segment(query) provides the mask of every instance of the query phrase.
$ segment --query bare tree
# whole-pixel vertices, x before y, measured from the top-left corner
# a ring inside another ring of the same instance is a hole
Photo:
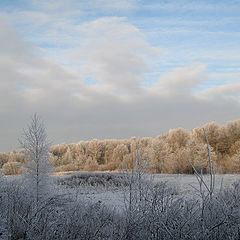
[[[23,130],[23,134],[21,139],[19,141],[21,147],[25,149],[25,154],[26,164],[22,165],[26,168],[26,174],[27,178],[31,181],[31,185],[33,188],[34,197],[37,203],[38,203],[43,193],[46,186],[46,183],[50,169],[49,159],[49,155],[48,153],[50,145],[48,141],[45,127],[43,122],[39,116],[35,113],[32,118],[30,123],[27,128]]]

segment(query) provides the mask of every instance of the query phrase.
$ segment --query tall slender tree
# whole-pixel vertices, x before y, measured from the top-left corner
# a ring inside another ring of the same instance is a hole
[[[22,137],[19,141],[20,145],[25,151],[25,158],[26,162],[24,165],[27,179],[29,180],[31,185],[35,200],[38,203],[42,197],[45,191],[47,185],[48,177],[50,169],[49,158],[49,153],[50,144],[47,138],[46,130],[43,122],[41,118],[35,113],[32,118],[30,124],[23,131]]]

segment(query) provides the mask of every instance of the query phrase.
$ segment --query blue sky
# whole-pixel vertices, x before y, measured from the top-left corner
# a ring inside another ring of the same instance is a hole
[[[0,129],[3,133],[1,141],[0,151],[7,151],[17,146],[16,139],[21,128],[32,113],[37,112],[45,118],[54,143],[73,142],[95,138],[123,138],[149,136],[156,136],[167,131],[171,128],[182,127],[190,129],[210,121],[217,121],[222,124],[240,117],[240,54],[240,1],[190,1],[100,0],[26,0],[10,1],[0,0],[0,7],[0,44],[1,92]]]

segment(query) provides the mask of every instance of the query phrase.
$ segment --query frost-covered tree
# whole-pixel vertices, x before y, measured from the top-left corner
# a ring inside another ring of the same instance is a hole
[[[150,167],[153,172],[159,173],[168,172],[169,170],[168,156],[170,155],[170,150],[168,145],[167,142],[160,138],[156,138],[152,141],[152,145],[150,155],[151,159],[151,163]]]
[[[1,167],[6,163],[8,162],[9,156],[7,153],[0,153],[0,167]]]
[[[68,146],[68,148],[65,154],[63,155],[62,160],[62,164],[60,165],[65,165],[73,163],[73,160],[70,148]]]
[[[178,128],[176,129],[170,129],[169,132],[167,139],[167,142],[169,146],[172,150],[174,152],[176,149],[185,147],[189,139],[189,137],[190,133],[186,130],[182,128]]]
[[[22,137],[19,141],[20,145],[25,151],[25,156],[26,164],[23,165],[26,171],[26,176],[30,183],[33,188],[34,197],[36,202],[38,203],[43,195],[47,185],[49,170],[50,172],[49,155],[48,153],[50,145],[48,141],[45,127],[43,122],[40,117],[36,114],[34,114],[29,125],[23,131]]]
[[[117,169],[118,168],[119,168],[120,165],[123,161],[125,155],[129,154],[129,152],[127,146],[123,144],[118,144],[120,145],[117,145],[113,152],[113,160],[112,158],[113,163]]]

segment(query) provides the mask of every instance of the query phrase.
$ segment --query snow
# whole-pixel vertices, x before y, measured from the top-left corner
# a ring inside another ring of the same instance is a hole
[[[55,184],[63,191],[70,194],[74,195],[77,199],[85,201],[90,201],[94,203],[103,203],[110,207],[120,210],[124,208],[124,195],[127,191],[127,187],[126,187],[124,182],[118,187],[115,185],[114,180],[119,181],[119,174],[115,173],[94,173],[90,172],[88,173],[73,173],[69,175],[59,176],[55,176]],[[197,197],[197,189],[199,189],[199,183],[194,175],[176,174],[155,174],[151,176],[153,177],[152,184],[156,184],[162,182],[166,182],[167,186],[171,187],[172,191],[172,194],[178,196],[186,198],[193,198]],[[215,180],[215,190],[219,190],[221,187],[227,187],[231,185],[235,182],[240,180],[240,174],[223,174],[221,175],[216,175]],[[96,185],[92,185],[87,182],[79,184],[80,185],[76,184],[76,178],[83,175],[86,177],[88,174],[91,178],[95,177]],[[99,179],[105,179],[111,174],[113,181],[111,182],[103,181],[99,181]],[[204,179],[207,183],[211,180],[209,175],[204,175]],[[104,184],[99,184],[99,182],[103,182]],[[61,182],[63,184],[58,184]]]

